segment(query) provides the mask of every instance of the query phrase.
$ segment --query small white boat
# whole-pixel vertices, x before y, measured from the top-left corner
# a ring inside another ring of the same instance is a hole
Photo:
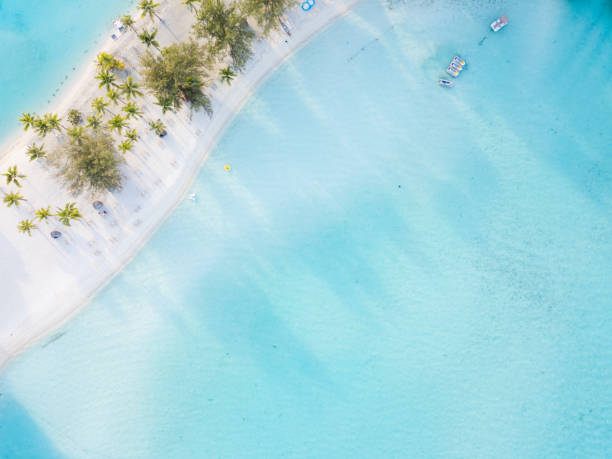
[[[493,31],[496,32],[500,30],[508,24],[508,19],[506,15],[502,15],[502,16],[495,20],[490,26]]]
[[[466,64],[465,60],[462,59],[458,56],[454,56],[452,61],[458,64],[462,67],[464,67]]]
[[[451,87],[453,86],[453,82],[448,80],[442,79],[440,79],[439,82],[440,85],[443,86],[447,87]]]
[[[445,72],[454,77],[457,77],[459,74],[459,70],[458,70],[450,65],[449,66],[446,70],[447,71]]]

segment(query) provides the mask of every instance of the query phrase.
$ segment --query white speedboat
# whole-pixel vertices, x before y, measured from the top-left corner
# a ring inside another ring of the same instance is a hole
[[[495,20],[490,26],[493,31],[496,32],[500,30],[508,24],[508,19],[506,15],[502,15],[502,16]]]
[[[439,82],[440,85],[446,87],[451,87],[453,86],[453,82],[445,79],[440,79]]]

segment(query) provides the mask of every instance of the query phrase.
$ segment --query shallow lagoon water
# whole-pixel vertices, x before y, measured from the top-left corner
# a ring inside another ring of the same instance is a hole
[[[78,71],[83,69],[84,60],[90,56],[93,60],[95,48],[103,42],[112,31],[112,20],[132,9],[135,0],[0,0],[0,52],[2,63],[0,74],[0,142],[19,128],[18,118],[21,112],[46,112],[61,95],[61,91]]]
[[[73,320],[11,363],[0,378],[0,457],[40,457],[604,457],[612,448],[611,382],[612,138],[612,86],[607,77],[612,66],[612,11],[607,2],[438,1],[387,4],[367,0],[316,38],[274,73],[234,119],[192,186],[199,200],[182,202],[138,256]],[[468,67],[450,91],[436,85],[455,52],[468,59]],[[488,24],[502,12],[508,14],[511,25],[496,35],[488,31]]]

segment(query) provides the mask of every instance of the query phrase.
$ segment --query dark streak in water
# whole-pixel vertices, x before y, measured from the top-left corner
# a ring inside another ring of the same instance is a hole
[[[63,337],[66,333],[67,332],[62,332],[54,335],[44,344],[43,343],[42,348],[46,348],[47,346]]]

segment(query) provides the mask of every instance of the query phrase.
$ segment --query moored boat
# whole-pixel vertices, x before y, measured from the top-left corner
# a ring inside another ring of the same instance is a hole
[[[503,28],[504,27],[508,24],[508,19],[506,15],[502,15],[502,16],[495,20],[490,26],[493,31],[496,32]]]

